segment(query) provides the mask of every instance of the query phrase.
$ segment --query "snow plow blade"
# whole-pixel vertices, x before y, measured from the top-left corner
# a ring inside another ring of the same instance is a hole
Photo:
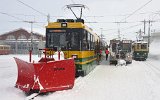
[[[69,89],[73,88],[74,84],[75,76],[75,67],[74,60],[72,59],[68,59],[64,60],[43,62],[33,63],[26,62],[20,59],[16,58],[14,58],[17,64],[18,72],[18,76],[16,84],[16,87],[22,90],[27,93],[36,91],[37,92],[42,93],[46,92],[57,91],[62,90]]]

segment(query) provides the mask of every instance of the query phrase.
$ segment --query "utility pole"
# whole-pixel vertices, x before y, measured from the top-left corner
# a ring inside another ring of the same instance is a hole
[[[100,37],[102,40],[102,34],[103,28],[99,28],[101,29],[101,33]]]
[[[103,34],[103,30],[104,32],[103,28],[100,28],[101,32],[100,38],[101,40],[105,39],[104,35]]]
[[[126,23],[128,22],[123,22],[119,21],[121,22],[115,22],[113,23],[117,23],[118,33],[118,39],[121,40],[120,31],[120,24],[122,23]]]
[[[31,49],[33,52],[33,21],[29,22],[31,23]]]
[[[148,23],[149,27],[148,25],[148,48],[150,44],[150,31],[151,21],[149,19]]]
[[[121,40],[120,31],[120,23],[117,22],[118,30],[118,39]]]
[[[149,47],[150,43],[151,31],[150,33],[151,27],[150,29],[151,25],[151,22],[155,22],[156,21],[149,20],[147,21],[145,20],[140,22],[144,22],[144,35],[146,32],[146,23],[148,23],[148,37],[147,35],[148,39],[148,45]]]
[[[31,45],[29,49],[29,53],[30,57],[29,58],[29,62],[31,62],[32,58],[32,54],[34,49],[33,40],[33,23],[37,23],[34,21],[22,21],[24,22],[32,24],[31,25],[31,37],[30,35],[31,39]]]
[[[24,22],[32,24],[31,25],[31,46],[30,50],[33,50],[33,23],[35,23],[35,21],[22,21]]]
[[[47,17],[47,21],[49,24],[50,20],[50,15],[48,13]]]
[[[146,25],[146,22],[144,18],[144,35],[145,33],[146,27],[145,29]]]
[[[144,19],[144,21],[140,21],[144,23],[144,34],[146,34],[146,23],[149,22]]]
[[[22,21],[24,22],[32,24],[31,25],[31,46],[29,50],[31,54],[32,53],[34,49],[33,42],[33,23],[37,23],[34,21]]]

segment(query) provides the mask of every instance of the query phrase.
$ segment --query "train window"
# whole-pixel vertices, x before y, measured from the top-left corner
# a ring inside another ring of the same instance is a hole
[[[57,33],[59,34],[55,33],[52,33],[51,36],[51,45],[50,46],[60,47],[58,46],[62,47],[66,46],[66,40],[65,42],[66,38],[66,34],[62,33]]]
[[[66,33],[66,37],[67,49],[71,49],[72,39],[72,34],[70,33]]]
[[[115,44],[117,43],[113,43],[112,46],[112,51],[115,52],[116,52],[117,45]]]
[[[82,36],[82,50],[94,50],[95,48],[95,39],[93,35],[85,30],[82,32],[84,32]]]
[[[48,33],[47,36],[47,47],[51,48],[55,48],[54,49],[60,46],[62,47],[65,46],[66,42],[65,39],[66,41],[65,37],[66,37],[64,33],[57,33],[59,34],[55,33]]]
[[[82,35],[82,50],[87,50],[87,41],[88,43],[87,38],[87,31],[84,30],[84,33]]]
[[[93,35],[91,35],[91,50],[93,50],[94,49],[93,44]]]
[[[89,51],[91,47],[91,35],[88,31],[88,38],[87,45],[88,43],[87,48]]]
[[[92,41],[93,45],[93,49],[95,49],[95,37],[93,35],[93,43]]]
[[[50,45],[51,37],[49,33],[47,34],[46,35],[46,47],[48,48]]]
[[[131,44],[129,43],[124,43],[122,49],[123,47],[123,50],[130,52],[131,52]]]
[[[79,33],[77,32],[71,32],[73,33],[68,33],[66,37],[67,47],[68,48],[72,50],[79,50]]]
[[[140,44],[137,44],[137,49],[140,49]]]
[[[66,34],[63,33],[62,35],[61,33],[59,39],[60,37],[60,41],[58,42],[60,42],[60,46],[65,47],[66,47]]]
[[[142,44],[141,47],[141,49],[147,49],[147,44]]]

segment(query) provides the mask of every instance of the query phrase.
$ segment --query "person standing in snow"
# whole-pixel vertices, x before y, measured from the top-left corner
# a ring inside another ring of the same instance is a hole
[[[109,51],[107,47],[105,51],[106,57],[106,61],[108,58]]]

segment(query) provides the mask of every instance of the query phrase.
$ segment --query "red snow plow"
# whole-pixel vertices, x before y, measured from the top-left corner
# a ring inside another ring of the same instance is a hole
[[[74,61],[73,59],[69,59],[59,60],[55,61],[54,58],[48,58],[46,55],[46,48],[45,50],[45,58],[41,58],[38,63],[33,63],[24,61],[17,58],[14,58],[17,64],[18,72],[18,76],[16,84],[16,87],[22,90],[27,93],[29,93],[34,91],[41,93],[49,92],[53,91],[57,91],[62,90],[69,89],[73,88],[74,84],[75,76],[75,66]],[[58,56],[59,58],[59,55]]]

